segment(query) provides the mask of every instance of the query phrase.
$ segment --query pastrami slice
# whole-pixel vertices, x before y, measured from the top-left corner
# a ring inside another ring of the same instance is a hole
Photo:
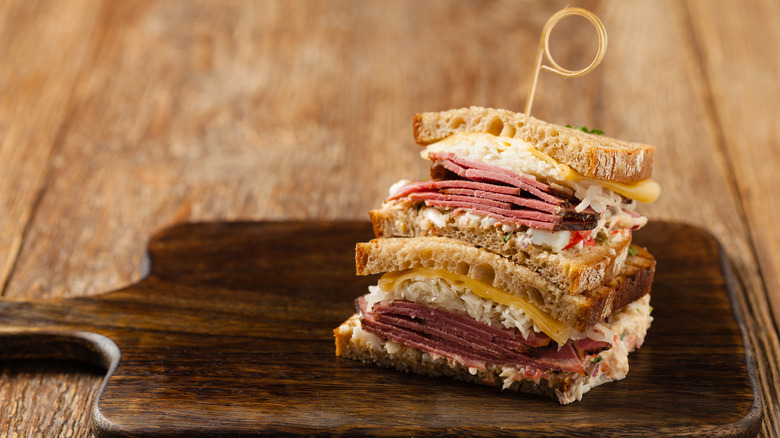
[[[611,347],[611,343],[589,340],[579,346],[573,341],[560,347],[543,334],[535,334],[525,339],[517,329],[494,327],[463,315],[404,300],[397,300],[390,303],[376,303],[370,309],[362,296],[356,303],[364,330],[386,339],[419,349],[432,355],[444,357],[471,367],[484,368],[486,364],[511,365],[520,368],[530,368],[545,373],[557,371],[577,373],[583,375],[585,371],[583,362],[590,351],[602,351]]]
[[[435,181],[419,181],[404,185],[386,200],[391,201],[406,198],[413,202],[424,202],[426,206],[431,206],[490,217],[502,223],[512,223],[517,225],[554,231],[565,230],[592,230],[598,225],[599,214],[590,207],[581,212],[577,212],[572,205],[577,200],[561,189],[552,186],[529,175],[518,174],[510,170],[469,160],[450,153],[431,153],[430,158],[435,160],[430,172]]]

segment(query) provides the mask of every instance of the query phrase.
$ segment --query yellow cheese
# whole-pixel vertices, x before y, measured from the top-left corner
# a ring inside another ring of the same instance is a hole
[[[604,181],[597,181],[598,184],[627,198],[636,200],[641,202],[648,203],[656,201],[660,195],[660,186],[655,180],[647,179],[633,184],[628,184]],[[582,176],[583,180],[588,178]]]
[[[539,329],[560,345],[565,344],[570,337],[578,332],[553,318],[528,301],[483,282],[461,274],[456,274],[448,271],[429,268],[416,268],[402,271],[390,272],[383,275],[379,281],[379,288],[387,292],[394,290],[397,285],[407,280],[418,279],[441,279],[455,286],[466,287],[475,294],[485,299],[489,299],[499,304],[510,306],[514,305],[527,315]]]
[[[569,166],[561,163],[548,155],[529,146],[529,152],[536,157],[556,166],[559,170],[563,178],[570,181],[587,181],[595,183],[607,189],[615,192],[627,198],[636,200],[647,203],[656,201],[660,195],[660,185],[655,181],[650,179],[646,179],[633,184],[629,184],[609,181],[598,180],[586,177],[573,169]]]
[[[655,180],[647,179],[631,184],[599,180],[586,177],[567,165],[562,163],[522,141],[485,133],[458,133],[435,144],[443,146],[474,142],[483,142],[491,144],[500,152],[512,147],[525,147],[533,156],[558,168],[561,178],[566,181],[578,182],[583,181],[595,183],[607,189],[615,192],[627,198],[647,203],[656,201],[660,195],[660,186]],[[423,152],[423,156],[427,158],[427,152]]]

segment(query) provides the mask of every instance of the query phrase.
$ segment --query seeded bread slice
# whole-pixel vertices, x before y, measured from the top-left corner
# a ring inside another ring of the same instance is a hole
[[[655,147],[648,145],[628,142],[591,134],[542,121],[521,113],[516,113],[506,110],[472,106],[468,108],[455,109],[441,112],[432,112],[416,114],[414,120],[414,138],[421,145],[427,145],[439,141],[456,133],[486,133],[520,139],[530,144],[535,148],[549,155],[560,162],[568,165],[583,175],[595,179],[627,183],[634,183],[650,177],[652,173],[655,151]]]
[[[367,275],[425,267],[449,271],[458,274],[466,275],[529,301],[555,319],[582,333],[618,309],[650,292],[655,268],[655,259],[644,249],[634,246],[636,254],[628,257],[623,267],[617,276],[600,286],[577,295],[570,295],[546,279],[540,274],[501,256],[456,240],[442,237],[414,237],[410,238],[379,238],[363,243],[358,243],[356,247],[356,270],[358,275]]]
[[[495,227],[484,228],[462,225],[462,221],[454,220],[447,215],[446,225],[442,227],[433,226],[420,209],[401,203],[370,211],[370,217],[376,237],[401,237],[438,236],[450,238],[482,248],[505,257],[536,272],[559,288],[572,296],[597,287],[605,281],[615,277],[623,267],[631,241],[631,230],[608,234],[605,244],[566,249],[556,254],[540,246],[532,245],[522,248],[515,239]]]
[[[398,344],[388,347],[387,342],[376,336],[362,332],[359,316],[355,314],[334,331],[336,346],[336,355],[342,357],[411,373],[436,377],[448,377],[469,383],[503,387],[503,367],[496,365],[488,365],[485,370],[474,370],[473,374],[465,365],[442,358],[432,359],[416,348]],[[552,375],[549,380],[541,379],[537,382],[530,380],[515,381],[506,389],[527,393],[540,395],[557,400],[562,404],[574,401],[574,397],[566,395],[576,391],[577,382],[584,379],[574,372],[560,372]],[[589,363],[588,368],[594,368]]]
[[[334,333],[337,356],[391,368],[406,372],[431,376],[444,376],[471,383],[493,386],[508,390],[540,395],[552,398],[564,405],[581,399],[584,394],[594,387],[612,381],[623,379],[628,371],[628,359],[629,353],[643,344],[650,317],[634,315],[644,319],[644,325],[635,329],[621,342],[608,351],[599,355],[599,360],[588,360],[584,362],[585,374],[581,375],[574,372],[551,372],[547,376],[534,380],[524,378],[524,370],[514,365],[506,365],[498,363],[488,363],[482,368],[469,368],[457,360],[433,356],[413,347],[387,340],[363,330],[358,313],[354,314],[336,329]],[[609,321],[606,325],[613,330],[622,331],[617,327],[612,326]],[[644,305],[649,307],[649,299]]]

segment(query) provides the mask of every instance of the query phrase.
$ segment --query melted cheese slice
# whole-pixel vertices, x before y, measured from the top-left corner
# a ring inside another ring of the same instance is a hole
[[[584,181],[595,183],[607,189],[615,192],[627,198],[647,203],[656,201],[660,195],[660,185],[655,181],[651,179],[647,179],[631,184],[599,180],[586,177],[567,165],[559,162],[550,156],[530,146],[529,147],[529,152],[536,157],[556,166],[559,170],[562,178],[566,180],[575,182]]]
[[[490,144],[500,153],[510,148],[516,147],[526,151],[538,159],[547,163],[558,170],[558,177],[564,181],[579,182],[592,182],[627,198],[647,203],[656,201],[660,195],[660,186],[655,180],[647,179],[631,184],[599,180],[586,177],[569,166],[538,150],[529,144],[521,140],[484,133],[460,133],[453,135],[431,145],[438,148],[461,144],[469,144],[486,143]],[[427,150],[421,154],[427,159]]]
[[[381,290],[388,292],[394,290],[396,286],[407,280],[424,279],[441,279],[452,285],[465,287],[484,299],[488,299],[506,306],[515,306],[528,316],[539,329],[560,345],[565,344],[572,335],[577,334],[576,330],[556,320],[525,299],[508,293],[484,282],[472,278],[465,275],[452,273],[448,271],[429,268],[415,268],[407,270],[386,273],[381,278],[378,284]]]

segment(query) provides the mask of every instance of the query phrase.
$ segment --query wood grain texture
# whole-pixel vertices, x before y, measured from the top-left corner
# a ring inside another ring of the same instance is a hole
[[[128,2],[7,0],[0,4],[0,274],[3,297],[33,299],[95,295],[140,280],[148,235],[169,224],[188,220],[363,219],[396,179],[424,177],[427,168],[411,138],[412,114],[474,104],[522,110],[541,25],[555,11],[566,5],[590,8],[604,20],[611,42],[604,63],[590,75],[570,81],[543,73],[534,105],[534,115],[552,122],[597,126],[612,136],[658,146],[655,176],[663,185],[662,199],[642,210],[653,220],[667,219],[700,225],[720,238],[733,267],[751,341],[755,345],[760,387],[765,402],[763,435],[780,434],[780,346],[778,342],[777,231],[771,220],[776,207],[778,131],[775,122],[780,56],[773,44],[780,30],[776,4],[758,0],[746,7],[727,1],[496,1],[475,3],[455,0],[420,4],[414,1],[267,2],[150,0]],[[0,381],[0,404],[18,406],[13,417],[0,419],[0,435],[40,429],[50,436],[84,435],[88,424],[57,429],[88,410],[100,379],[82,372],[58,378],[43,371],[26,384],[23,369],[10,364],[4,371],[18,376]],[[553,54],[562,65],[576,67],[590,61],[589,42],[577,35],[590,29],[568,18],[555,28]],[[56,412],[47,426],[37,413]],[[52,396],[62,386],[65,402]]]
[[[85,364],[81,358],[77,361],[23,360],[5,363],[0,368],[0,397],[4,400],[3,409],[2,429],[4,437],[61,436],[82,437],[93,436],[89,431],[92,413],[92,406],[98,395],[99,384],[105,374],[104,370]]]
[[[759,360],[759,364],[780,362],[780,343],[775,330],[780,320],[780,256],[775,249],[780,239],[780,231],[773,221],[774,213],[780,210],[780,192],[777,188],[780,181],[777,170],[780,163],[780,131],[775,120],[780,99],[780,84],[776,79],[780,71],[780,52],[766,48],[766,42],[780,39],[780,25],[773,19],[780,16],[780,5],[770,1],[759,1],[751,5],[748,12],[728,3],[717,12],[704,2],[692,2],[689,12],[698,39],[713,42],[709,44],[699,44],[701,68],[710,86],[710,97],[712,101],[712,118],[721,130],[720,146],[727,157],[733,184],[739,192],[740,210],[748,229],[747,243],[752,243],[748,250],[754,252],[755,262],[741,253],[734,259],[739,259],[741,280],[749,290],[766,289],[768,300],[761,295],[746,294],[747,304],[756,316],[753,344],[760,345],[759,353],[766,356]],[[763,384],[770,388],[778,388],[777,372],[762,365],[762,376]],[[780,394],[776,391],[767,390],[768,404],[780,407]],[[758,275],[744,275],[751,271],[758,271]],[[774,427],[767,429],[776,431],[778,427],[776,418]]]
[[[86,63],[95,41],[90,37],[98,21],[97,10],[84,3],[75,2],[71,5],[32,1],[28,2],[3,2],[0,6],[0,58],[4,66],[0,71],[0,176],[0,213],[4,219],[0,223],[0,284],[7,283],[22,244],[24,231],[30,224],[35,205],[47,182],[49,169],[57,164],[50,155],[62,139],[62,130],[69,120],[72,88]],[[57,75],[51,73],[52,65],[57,66]]]
[[[638,233],[636,241],[657,255],[658,267],[652,302],[656,319],[643,348],[631,355],[631,371],[627,380],[598,387],[572,406],[563,406],[544,398],[390,371],[336,357],[332,330],[354,312],[354,302],[377,277],[354,277],[354,243],[373,237],[369,222],[259,222],[182,225],[160,232],[150,243],[151,273],[136,285],[100,296],[32,302],[0,301],[0,322],[6,330],[0,334],[1,357],[82,359],[107,369],[108,376],[94,411],[96,436],[261,436],[282,434],[391,435],[430,435],[442,433],[465,433],[475,436],[559,434],[641,436],[662,434],[740,436],[756,434],[760,425],[761,407],[754,368],[748,363],[740,327],[743,312],[731,306],[728,279],[721,264],[725,260],[714,238],[700,230],[680,224],[657,223]]]
[[[49,183],[52,170],[63,163],[54,158],[54,151],[60,146],[71,115],[72,91],[75,83],[86,68],[98,42],[94,36],[100,13],[100,3],[87,1],[57,2],[15,1],[0,3],[0,282],[3,296],[11,277],[20,271],[14,269],[40,199]],[[78,364],[25,364],[3,364],[0,369],[0,436],[16,437],[33,436],[88,436],[90,410],[101,378]]]

